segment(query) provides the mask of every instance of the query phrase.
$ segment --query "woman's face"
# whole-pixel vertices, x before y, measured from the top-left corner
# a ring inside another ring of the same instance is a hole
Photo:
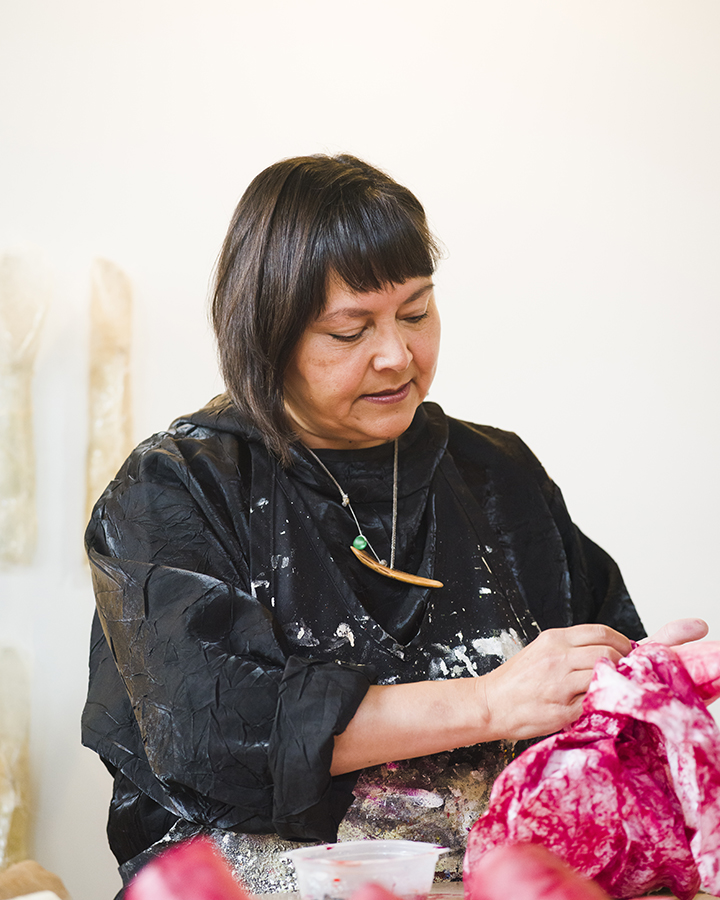
[[[318,318],[307,327],[300,339],[286,372],[284,384],[286,410],[301,440],[309,447],[341,449],[372,447],[395,439],[409,427],[418,406],[425,398],[434,377],[439,350],[440,324],[430,277],[417,277],[400,284],[393,284],[377,292],[353,293],[344,282],[331,280],[326,307]]]

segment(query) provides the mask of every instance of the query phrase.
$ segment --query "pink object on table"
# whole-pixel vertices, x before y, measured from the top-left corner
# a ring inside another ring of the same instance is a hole
[[[604,659],[596,666],[581,717],[573,726],[529,748],[510,764],[494,784],[489,808],[470,831],[464,869],[466,882],[491,848],[510,842],[542,843],[582,874],[594,879],[614,898],[629,898],[666,886],[682,900],[691,900],[701,885],[710,893],[720,893],[720,733],[704,704],[716,692],[720,676],[720,645],[713,641],[674,649],[653,643],[638,646],[616,666]],[[699,681],[696,687],[689,672]]]
[[[172,847],[146,864],[129,884],[125,892],[125,900],[250,900],[250,896],[233,877],[229,867],[208,839],[197,838]]]
[[[465,895],[468,900],[550,900],[609,900],[607,893],[595,882],[580,875],[542,845],[527,843],[510,843],[496,846],[485,853],[476,860],[464,879]],[[375,900],[375,898],[363,898],[363,900]]]

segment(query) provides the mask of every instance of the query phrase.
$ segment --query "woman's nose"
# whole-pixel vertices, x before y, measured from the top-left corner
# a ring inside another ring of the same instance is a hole
[[[373,359],[373,367],[378,371],[386,369],[402,372],[408,367],[412,359],[412,354],[406,340],[397,327],[393,326],[378,336],[378,342]]]

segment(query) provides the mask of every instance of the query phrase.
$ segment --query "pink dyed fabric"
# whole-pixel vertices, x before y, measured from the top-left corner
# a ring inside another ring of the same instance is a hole
[[[645,644],[636,648],[616,666],[606,660],[597,664],[580,719],[566,731],[548,738],[521,754],[501,775],[494,785],[488,810],[476,823],[470,833],[464,865],[466,879],[483,852],[510,840],[543,844],[581,873],[596,880],[614,898],[628,898],[666,886],[682,900],[691,900],[700,887],[712,893],[720,893],[720,734],[688,672],[674,651],[660,644]]]

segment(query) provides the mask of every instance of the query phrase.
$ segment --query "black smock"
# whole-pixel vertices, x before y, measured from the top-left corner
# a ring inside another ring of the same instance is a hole
[[[291,841],[332,841],[352,800],[357,774],[330,778],[333,737],[344,730],[371,684],[482,675],[508,658],[497,648],[507,637],[520,648],[542,629],[600,621],[637,640],[645,634],[614,562],[572,524],[558,488],[517,435],[448,418],[436,404],[424,403],[400,443],[397,568],[444,581],[443,589],[423,589],[395,582],[362,567],[348,549],[357,530],[333,483],[302,446],[293,450],[293,466],[283,471],[225,394],[137,447],[96,505],[86,537],[97,603],[92,635],[89,694],[83,717],[83,743],[99,754],[116,778],[108,828],[111,846],[121,864],[145,850],[179,820],[245,834],[274,834]],[[366,535],[381,555],[389,550],[392,519],[392,444],[359,451],[317,451],[350,498]]]

